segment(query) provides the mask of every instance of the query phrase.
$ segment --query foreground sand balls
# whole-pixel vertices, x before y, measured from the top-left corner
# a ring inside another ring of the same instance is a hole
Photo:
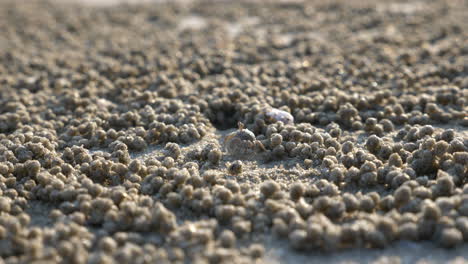
[[[424,1],[418,5],[368,1],[325,2],[319,1],[287,2],[202,1],[195,4],[164,3],[159,5],[88,7],[54,2],[0,0],[0,112],[0,263],[237,263],[268,262],[269,255],[280,247],[286,252],[333,253],[356,248],[386,248],[404,241],[432,244],[442,248],[458,247],[468,242],[468,133],[467,7],[456,1]],[[238,121],[246,126],[239,130]]]

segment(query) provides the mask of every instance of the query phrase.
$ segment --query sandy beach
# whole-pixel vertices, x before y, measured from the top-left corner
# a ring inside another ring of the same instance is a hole
[[[395,263],[468,263],[468,5],[466,1],[335,1],[142,1],[2,0],[0,6],[0,263]]]

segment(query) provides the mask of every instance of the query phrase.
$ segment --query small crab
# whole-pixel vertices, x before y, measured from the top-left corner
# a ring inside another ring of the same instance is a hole
[[[294,117],[289,113],[285,111],[275,108],[268,107],[263,110],[263,113],[265,117],[265,121],[269,123],[275,123],[279,121],[286,125],[290,125],[294,123]]]
[[[224,141],[224,145],[226,149],[231,155],[248,158],[255,154],[266,150],[263,144],[258,140],[256,138],[253,132],[245,128],[243,123],[238,122],[238,130],[233,132],[226,136]]]

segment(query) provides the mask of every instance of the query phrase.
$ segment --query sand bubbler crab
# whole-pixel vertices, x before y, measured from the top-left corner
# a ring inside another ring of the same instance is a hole
[[[249,158],[258,153],[266,150],[263,144],[258,140],[256,138],[254,133],[248,129],[244,128],[244,124],[238,121],[238,130],[228,134],[224,140],[224,144],[225,148],[231,155],[245,158]]]

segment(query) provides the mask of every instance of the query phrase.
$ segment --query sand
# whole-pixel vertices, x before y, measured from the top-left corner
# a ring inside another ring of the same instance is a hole
[[[468,33],[466,29],[468,7],[465,1],[119,1],[23,1],[1,0],[0,6],[0,89],[0,263],[414,263],[467,263],[468,219]]]

